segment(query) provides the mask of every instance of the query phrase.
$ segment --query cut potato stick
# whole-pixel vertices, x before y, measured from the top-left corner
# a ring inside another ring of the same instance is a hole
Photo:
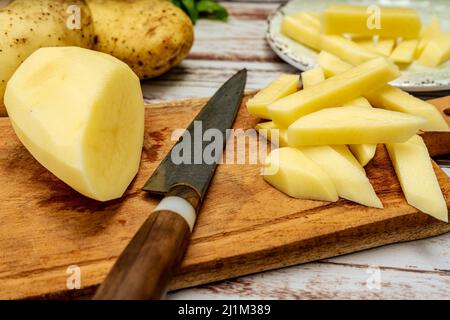
[[[450,131],[450,129],[447,123],[438,110],[432,105],[418,98],[417,98],[402,90],[389,85],[383,87],[365,95],[374,106],[394,111],[407,113],[421,117],[427,120],[425,124],[420,128],[425,131]]]
[[[272,120],[268,122],[263,122],[256,125],[255,129],[268,140],[272,142],[275,146],[284,147],[289,146],[288,141],[288,136],[286,128],[282,128],[276,125]],[[376,150],[376,144],[359,144],[357,145],[349,145],[349,148],[357,161],[361,166],[365,166],[374,157]],[[352,161],[351,157],[349,160]]]
[[[448,209],[433,168],[428,152],[427,148],[421,137],[415,135],[408,141],[404,143],[387,144],[386,147],[399,180],[406,199],[409,204],[423,212],[445,222],[448,222]]]
[[[353,41],[345,38],[341,36],[333,35],[320,35],[320,49],[331,53],[337,56],[341,59],[345,61],[354,65],[357,65],[367,61],[375,58],[379,55],[367,49]]]
[[[398,77],[399,73],[398,68],[392,63],[385,58],[379,57],[348,70],[343,73],[330,78],[315,86],[301,90],[277,101],[268,107],[270,118],[280,125],[287,127],[299,117],[324,108],[338,106],[360,96],[368,90],[372,90]]]
[[[450,32],[446,32],[430,40],[425,47],[422,52],[418,60],[419,63],[425,66],[432,67],[436,67],[450,59]]]
[[[361,164],[359,162],[349,149],[348,146],[342,145],[331,145],[332,148],[337,152],[341,154],[341,156],[345,157],[350,163],[354,165],[354,167],[361,171],[361,172],[365,173],[365,171]]]
[[[350,152],[346,146],[326,146],[299,147],[299,149],[309,158],[315,162],[331,179],[335,187],[339,197],[364,205],[377,208],[382,208],[383,206],[375,192],[362,167]],[[354,158],[351,160],[348,158]]]
[[[290,146],[323,145],[348,144],[372,144],[398,142],[403,142],[407,140],[416,133],[426,120],[422,118],[403,113],[374,108],[365,108],[350,106],[346,107],[329,108],[318,111],[302,117],[289,126],[288,131],[288,142]]]
[[[376,144],[363,144],[359,145],[349,145],[350,150],[354,154],[350,156],[355,160],[355,156],[358,162],[359,161],[358,165],[365,166],[374,157],[376,150]],[[314,85],[323,81],[324,76],[323,69],[319,67],[317,67],[306,72],[302,73],[302,79],[304,87],[308,87],[310,85]],[[343,106],[356,106],[368,108],[372,108],[372,107],[368,100],[363,97],[359,97],[344,104]],[[286,137],[286,143],[287,141],[287,130],[283,130],[283,136]]]
[[[408,64],[412,62],[414,58],[418,43],[418,40],[405,40],[401,42],[400,42],[397,46],[392,53],[390,57],[393,61],[397,63]]]
[[[302,80],[303,88],[308,88],[320,83],[325,80],[325,76],[323,71],[321,67],[315,67],[315,68],[305,71],[301,74]]]
[[[407,39],[413,39],[418,37],[422,26],[421,21],[416,11],[408,8],[392,7],[379,7],[381,6],[372,7],[365,5],[336,4],[328,6],[324,12],[323,17],[323,32],[329,34],[349,34],[361,36],[372,36],[376,35],[388,38],[394,38],[401,37]]]
[[[356,43],[371,51],[382,55],[386,57],[390,56],[395,45],[395,40],[393,39],[371,39],[367,40],[355,40]]]
[[[364,167],[365,166],[372,160],[375,155],[377,146],[376,144],[351,144],[350,143],[349,148],[360,164],[360,165]]]
[[[272,121],[267,121],[269,122],[264,122],[260,123],[255,126],[255,129],[268,140],[270,141],[277,146],[281,147],[285,147],[288,146],[287,130],[286,128],[282,128],[278,126]]]
[[[302,11],[293,15],[293,17],[297,19],[303,23],[307,24],[312,27],[318,30],[319,32],[321,29],[321,24],[320,17],[309,12]]]
[[[326,51],[321,51],[318,56],[318,63],[322,68],[327,79],[328,78],[340,74],[348,70],[352,67],[352,64],[345,62],[339,58],[337,56]]]
[[[281,28],[281,33],[290,38],[317,51],[324,50],[328,51],[338,56],[345,61],[354,64],[358,64],[374,58],[378,56],[377,54],[352,41],[341,36],[326,35],[322,34],[319,29],[312,25],[307,21],[291,16],[286,16],[282,19]]]
[[[299,75],[283,74],[273,81],[267,86],[258,92],[257,94],[247,101],[246,106],[249,113],[255,116],[260,117],[266,119],[271,119],[268,113],[267,106],[272,103],[279,99],[284,97],[297,91],[297,89],[299,82]]]
[[[375,154],[377,145],[375,144],[352,144],[348,146],[352,153],[356,158],[361,166],[366,166],[373,158]],[[366,98],[360,97],[349,102],[343,105],[346,106],[356,106],[366,108],[372,108],[372,106]]]
[[[446,122],[437,109],[432,105],[409,94],[399,89],[389,85],[386,85],[381,88],[376,89],[364,95],[373,106],[390,110],[407,113],[425,118],[427,121],[421,129],[428,131],[448,131],[450,130]],[[337,57],[329,53],[322,51],[319,55],[318,60],[319,64],[323,69],[326,76],[327,77],[343,73],[344,72],[352,67],[351,65],[341,60]]]
[[[281,28],[281,33],[290,38],[311,48],[316,50],[320,50],[320,31],[317,29],[291,16],[286,16],[282,19]]]
[[[313,161],[296,148],[285,147],[273,150],[268,156],[265,161],[263,172],[264,179],[274,187],[292,197],[297,198],[327,201],[334,202],[338,200],[338,195],[335,187],[329,176]]]
[[[428,26],[423,28],[420,35],[420,41],[417,48],[416,53],[416,58],[418,58],[430,40],[440,35],[443,31],[442,31],[438,17],[434,15],[431,19],[430,22]]]
[[[372,107],[368,100],[366,98],[362,97],[358,97],[358,98],[352,100],[344,104],[343,106],[358,106],[362,107],[371,108]]]

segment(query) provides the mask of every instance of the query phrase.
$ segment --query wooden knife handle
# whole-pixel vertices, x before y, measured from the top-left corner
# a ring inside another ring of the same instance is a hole
[[[103,300],[131,300],[160,299],[164,297],[169,283],[173,273],[180,263],[185,253],[190,238],[191,230],[185,218],[172,210],[159,210],[152,213],[142,226],[122,253],[106,278],[95,294],[94,299]],[[196,210],[199,202],[197,195],[187,187],[180,187],[170,193],[177,196],[189,194],[189,198],[184,197]]]

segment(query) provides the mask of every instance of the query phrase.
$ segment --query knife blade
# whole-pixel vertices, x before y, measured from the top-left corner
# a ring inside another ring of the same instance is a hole
[[[120,299],[160,299],[164,297],[173,272],[180,263],[186,250],[188,242],[203,200],[218,163],[221,158],[227,138],[227,134],[235,119],[244,94],[247,71],[243,69],[230,78],[214,95],[202,109],[148,180],[143,189],[151,193],[160,194],[165,196],[147,219],[122,253],[97,291],[94,298],[99,300]],[[215,151],[207,153],[210,149]],[[213,144],[214,148],[209,147]]]
[[[181,183],[187,184],[191,187],[203,198],[214,172],[216,165],[222,154],[221,152],[214,155],[215,161],[211,163],[206,162],[202,152],[210,142],[205,140],[201,137],[206,131],[214,130],[222,136],[222,141],[226,142],[226,130],[230,128],[236,116],[240,103],[242,99],[245,85],[246,73],[245,69],[236,74],[225,83],[208,102],[189,126],[182,137],[178,141],[153,174],[144,186],[144,190],[155,193],[161,194],[165,194],[175,185]],[[184,143],[185,149],[193,151],[186,160],[189,160],[179,164],[173,162],[174,152]]]

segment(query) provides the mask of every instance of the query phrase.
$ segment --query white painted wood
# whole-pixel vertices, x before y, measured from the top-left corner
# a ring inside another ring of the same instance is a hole
[[[200,20],[195,27],[195,34],[196,38],[194,46],[191,51],[190,58],[195,59],[231,60],[250,61],[278,61],[279,59],[270,48],[265,39],[265,31],[267,27],[267,23],[265,19],[270,13],[278,7],[278,4],[269,4],[261,3],[257,4],[235,3],[227,3],[226,5],[231,15],[227,23],[205,20]]]
[[[438,237],[417,241],[386,246],[322,261],[258,274],[191,289],[186,289],[168,295],[170,299],[312,299],[318,298],[385,299],[450,299],[450,233]],[[264,38],[264,33],[266,26],[265,17],[278,6],[280,1],[245,1],[224,2],[231,15],[228,23],[204,20],[200,20],[196,26],[196,40],[188,59],[161,77],[143,82],[142,87],[147,103],[195,97],[206,97],[212,95],[223,82],[240,69],[244,67],[248,69],[248,79],[247,90],[257,89],[264,86],[282,72],[296,73],[297,71],[277,58],[267,45]],[[380,267],[381,290],[369,290],[365,284],[369,276],[366,272],[368,266]],[[450,169],[446,172],[450,177]]]
[[[445,271],[450,273],[450,233],[427,239],[396,244],[389,245],[382,247],[342,256],[340,257],[325,260],[323,261],[335,263],[358,265],[373,265],[391,268],[427,271]]]
[[[154,103],[179,99],[210,96],[230,77],[239,70],[246,67],[248,70],[247,90],[253,90],[261,88],[277,77],[281,72],[292,73],[299,72],[287,64],[280,62],[267,62],[263,63],[255,62],[239,61],[195,60],[187,59],[178,66],[163,76],[157,79],[148,80],[142,83],[143,94],[147,103]]]
[[[444,172],[448,175],[446,176],[449,176],[450,178],[450,168],[448,167],[443,167]]]
[[[368,267],[364,266],[360,267],[345,265],[336,265],[324,263],[312,263],[297,267],[292,267],[245,277],[191,289],[183,290],[169,294],[168,298],[173,300],[184,299],[450,299],[450,272],[428,272],[406,271],[386,268]]]

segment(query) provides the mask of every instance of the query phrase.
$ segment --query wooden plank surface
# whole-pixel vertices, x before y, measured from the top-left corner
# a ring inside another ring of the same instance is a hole
[[[375,266],[332,263],[312,263],[296,267],[292,267],[218,283],[201,287],[172,293],[169,297],[173,299],[359,299],[363,297],[367,299],[449,299],[448,289],[450,285],[449,272],[427,272],[390,268],[382,268]]]
[[[218,86],[238,70],[245,67],[249,70],[247,85],[247,90],[260,89],[281,72],[299,73],[296,69],[281,61],[270,48],[265,39],[266,17],[280,5],[279,1],[259,1],[255,2],[223,2],[229,11],[230,17],[227,23],[202,19],[198,21],[195,27],[196,37],[194,45],[190,54],[182,63],[161,77],[143,82],[143,90],[146,102],[151,103],[179,99],[205,97],[211,96]]]
[[[265,183],[260,175],[260,165],[226,164],[219,166],[209,191],[192,237],[186,257],[171,287],[176,289],[339,255],[389,243],[422,238],[450,231],[450,225],[438,221],[407,205],[384,148],[380,147],[375,158],[366,168],[368,176],[385,206],[383,210],[365,207],[341,200],[335,204],[290,198]],[[0,190],[0,253],[0,298],[19,298],[66,293],[67,268],[72,265],[80,266],[82,273],[82,289],[89,290],[101,281],[118,255],[158,201],[158,198],[148,196],[139,189],[172,145],[171,134],[176,128],[185,128],[203,105],[204,100],[187,100],[153,106],[147,109],[145,142],[140,172],[124,198],[106,203],[100,203],[81,196],[56,178],[33,159],[16,138],[7,118],[0,119],[0,184],[9,186]],[[250,116],[242,107],[234,127],[246,130],[255,126],[258,120]],[[445,196],[450,206],[450,179],[435,165],[436,171]]]

